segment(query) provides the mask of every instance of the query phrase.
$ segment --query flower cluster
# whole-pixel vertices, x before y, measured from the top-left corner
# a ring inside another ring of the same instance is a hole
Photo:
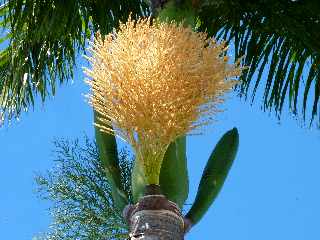
[[[228,64],[225,55],[225,46],[207,38],[206,33],[197,33],[182,24],[153,22],[149,19],[140,19],[136,21],[129,19],[126,24],[121,24],[118,31],[103,37],[97,35],[90,49],[92,56],[88,57],[92,68],[84,70],[90,78],[88,82],[92,90],[89,101],[100,116],[98,125],[102,131],[113,133],[131,144],[135,152],[137,160],[143,163],[146,179],[149,184],[158,184],[162,160],[168,145],[178,137],[210,123],[212,115],[218,111],[217,106],[223,100],[222,95],[233,87],[235,82],[231,78],[239,75],[241,70],[235,66]]]

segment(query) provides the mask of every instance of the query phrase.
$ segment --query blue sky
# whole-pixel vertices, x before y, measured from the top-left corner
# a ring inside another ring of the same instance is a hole
[[[223,107],[227,110],[219,115],[217,123],[207,128],[203,136],[193,136],[188,138],[188,161],[190,180],[190,195],[188,203],[192,203],[203,168],[212,149],[224,132],[234,127],[239,129],[240,145],[237,157],[221,193],[203,220],[191,230],[186,239],[254,240],[285,239],[295,240],[308,239],[320,239],[319,223],[320,219],[320,196],[318,183],[320,182],[320,160],[319,156],[320,142],[320,131],[305,129],[288,114],[284,114],[280,124],[276,118],[260,111],[259,101],[252,106],[231,95]],[[47,101],[43,107],[39,102],[35,110],[23,115],[20,120],[0,129],[1,166],[0,171],[0,239],[17,240],[28,240],[38,233],[46,231],[51,221],[48,210],[49,204],[37,198],[34,180],[35,173],[45,171],[53,166],[52,140],[57,137],[77,138],[86,133],[89,137],[93,137],[92,113],[83,96],[89,89],[83,82],[83,76],[79,68],[74,81],[61,87],[54,98]]]

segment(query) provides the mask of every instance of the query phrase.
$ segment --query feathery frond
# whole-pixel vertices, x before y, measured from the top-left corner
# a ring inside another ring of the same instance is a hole
[[[105,170],[99,155],[96,144],[86,138],[84,144],[80,143],[79,140],[72,141],[63,139],[54,141],[55,149],[55,156],[56,164],[53,169],[42,175],[38,175],[36,179],[38,186],[38,192],[43,199],[50,200],[53,204],[51,211],[54,221],[48,232],[38,236],[36,239],[51,240],[65,240],[74,239],[85,240],[108,239],[127,239],[127,227],[120,213],[112,201],[111,186],[105,175]],[[131,201],[131,176],[132,162],[125,151],[122,151],[120,155],[120,165],[124,187]]]

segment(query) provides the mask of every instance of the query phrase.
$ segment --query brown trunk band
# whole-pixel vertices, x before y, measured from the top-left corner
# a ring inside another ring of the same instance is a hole
[[[136,205],[130,206],[125,215],[130,227],[130,239],[132,240],[136,239],[153,240],[180,240],[184,239],[184,220],[180,210],[176,204],[166,199],[166,197],[162,195],[149,195],[142,197]]]

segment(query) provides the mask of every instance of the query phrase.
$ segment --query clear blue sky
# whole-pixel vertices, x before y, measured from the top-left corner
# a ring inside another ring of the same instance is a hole
[[[258,102],[253,106],[241,101],[236,97],[231,97],[224,106],[227,110],[218,117],[219,121],[210,127],[203,136],[188,137],[188,162],[190,178],[190,196],[188,203],[192,202],[205,163],[213,147],[224,132],[236,126],[240,134],[240,146],[238,155],[223,189],[218,198],[205,217],[187,236],[186,240],[212,239],[227,240],[262,240],[279,239],[301,240],[305,239],[312,240],[320,239],[320,194],[319,190],[320,174],[320,130],[309,130],[300,127],[298,122],[284,113],[281,124],[273,117],[260,111],[260,106]],[[23,115],[20,121],[0,129],[0,164],[0,239],[13,240],[29,240],[36,234],[47,230],[51,220],[48,211],[49,204],[38,199],[35,193],[34,176],[36,172],[43,172],[53,166],[52,141],[55,137],[66,137],[72,139],[84,135],[93,136],[91,108],[85,103],[83,94],[87,92],[80,69],[78,69],[74,82],[61,87],[54,98],[43,105],[37,103],[36,110]]]

